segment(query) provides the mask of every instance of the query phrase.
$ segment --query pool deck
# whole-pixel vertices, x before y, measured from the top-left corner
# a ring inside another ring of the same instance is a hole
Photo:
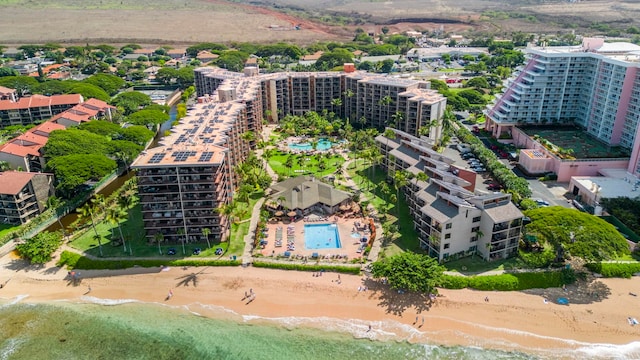
[[[289,252],[293,255],[298,255],[311,257],[313,253],[317,253],[320,257],[336,255],[346,256],[350,259],[363,257],[363,253],[357,253],[360,244],[359,240],[351,236],[356,223],[359,223],[361,227],[359,232],[361,236],[369,238],[368,225],[366,234],[363,229],[365,224],[368,224],[368,219],[362,218],[343,218],[334,216],[330,216],[324,221],[306,221],[302,219],[292,222],[287,222],[267,223],[267,230],[268,228],[266,239],[268,243],[264,247],[260,246],[255,250],[266,256],[281,256],[287,251],[287,242],[288,234],[292,236],[296,249]],[[304,232],[304,224],[335,224],[337,225],[338,232],[340,239],[341,248],[313,249],[308,249],[305,247]],[[282,227],[282,247],[276,247],[276,232],[278,227]]]

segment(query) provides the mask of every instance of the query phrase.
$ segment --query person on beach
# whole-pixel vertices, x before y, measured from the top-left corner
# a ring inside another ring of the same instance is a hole
[[[485,302],[489,302],[489,298],[487,295],[484,300]]]
[[[421,319],[421,323],[420,327],[422,327],[424,325],[425,321],[425,319],[423,315]]]
[[[418,321],[419,317],[417,314],[415,320],[413,324],[414,326]]]
[[[171,299],[173,295],[173,293],[171,289],[170,289],[167,296],[167,300]]]
[[[372,330],[372,326],[370,325],[368,325],[368,329],[367,332],[370,332]]]

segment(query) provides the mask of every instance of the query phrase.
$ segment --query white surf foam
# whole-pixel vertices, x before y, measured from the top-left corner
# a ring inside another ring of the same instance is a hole
[[[132,303],[139,303],[140,301],[133,299],[115,299],[99,298],[91,296],[81,296],[81,300],[90,303],[109,306],[119,305],[123,304]]]
[[[0,349],[0,360],[4,360],[9,359],[11,355],[15,352],[24,341],[24,340],[19,339],[15,338],[11,338],[6,341],[4,346]]]
[[[27,294],[22,294],[10,299],[5,303],[0,305],[0,308],[3,307],[14,305],[20,302],[24,299],[30,296]]]

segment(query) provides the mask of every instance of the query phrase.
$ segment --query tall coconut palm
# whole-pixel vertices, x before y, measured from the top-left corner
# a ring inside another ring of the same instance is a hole
[[[119,207],[114,208],[109,208],[106,215],[106,220],[113,225],[117,225],[122,243],[123,243],[123,250],[126,254],[127,249],[125,240],[122,231],[121,225],[121,221],[126,218],[126,214],[124,210]]]
[[[400,197],[400,189],[407,185],[410,179],[412,174],[405,170],[397,170],[399,171],[395,171],[393,178],[394,183],[396,190],[396,191],[398,214],[399,216],[399,203],[401,198]]]
[[[157,244],[160,256],[161,255],[162,255],[161,245],[160,245],[164,240],[164,236],[161,232],[157,232],[159,233],[154,234],[154,239]]]
[[[201,233],[202,231],[202,234],[205,238],[207,242],[208,246],[208,248],[212,248],[211,247],[209,240],[209,235],[211,234],[211,230],[208,228],[202,228]]]
[[[178,236],[179,236],[182,243],[183,256],[184,255],[186,255],[186,251],[185,242],[186,232],[184,228],[179,228],[177,231]]]
[[[88,202],[81,207],[77,209],[80,214],[83,218],[89,218],[95,234],[94,239],[97,239],[99,247],[100,256],[103,256],[102,246],[101,241],[101,237],[98,233],[96,228],[95,223],[94,215],[96,211],[96,206]]]

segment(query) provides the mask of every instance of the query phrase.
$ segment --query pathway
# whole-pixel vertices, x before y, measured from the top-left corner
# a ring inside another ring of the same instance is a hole
[[[248,232],[244,239],[245,245],[244,251],[242,257],[242,266],[249,266],[252,262],[252,253],[254,246],[256,228],[260,218],[260,212],[263,204],[266,198],[261,198],[255,205],[252,212],[251,220]]]

